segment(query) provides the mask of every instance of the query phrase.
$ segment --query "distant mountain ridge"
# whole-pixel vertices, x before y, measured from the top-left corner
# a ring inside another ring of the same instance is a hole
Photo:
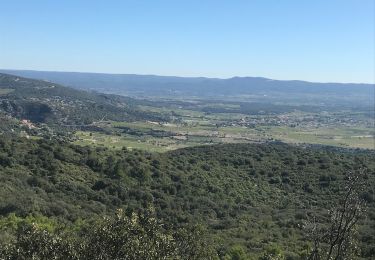
[[[189,78],[185,77],[124,74],[87,73],[73,72],[58,72],[23,70],[0,70],[0,72],[21,76],[45,80],[80,89],[92,90],[100,92],[133,96],[140,97],[151,97],[155,96],[174,97],[195,97],[219,99],[244,95],[253,96],[268,96],[276,98],[281,101],[293,98],[300,100],[315,98],[318,102],[321,99],[330,102],[334,99],[340,99],[342,103],[354,101],[359,104],[363,103],[372,104],[374,97],[374,84],[344,83],[317,83],[294,80],[289,81],[279,80],[275,80],[259,77],[235,77],[227,79],[196,77]]]

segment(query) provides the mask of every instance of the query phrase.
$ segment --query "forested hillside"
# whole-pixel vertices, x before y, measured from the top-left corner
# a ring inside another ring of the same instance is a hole
[[[100,120],[128,120],[128,121],[140,119],[145,120],[147,119],[162,120],[161,115],[154,113],[141,111],[136,108],[136,102],[142,102],[133,99],[119,96],[102,94],[77,90],[46,81],[23,78],[11,75],[4,74],[0,74],[0,112],[3,112],[14,117],[26,119],[36,123],[44,123],[64,125],[85,125]]]
[[[68,227],[81,221],[113,214],[118,209],[124,209],[125,213],[142,212],[150,206],[154,208],[158,219],[168,228],[200,224],[207,229],[216,252],[223,257],[242,250],[250,257],[261,256],[271,248],[275,248],[288,259],[301,259],[311,245],[306,239],[306,232],[303,227],[306,220],[314,216],[323,223],[327,222],[328,210],[337,203],[344,189],[343,182],[353,172],[364,168],[367,185],[361,196],[368,204],[367,217],[360,220],[359,231],[359,244],[361,257],[369,259],[374,255],[374,237],[375,213],[374,201],[375,171],[374,152],[368,151],[315,147],[295,147],[279,143],[214,145],[183,149],[161,154],[126,149],[114,150],[103,148],[82,147],[51,140],[29,140],[17,137],[11,138],[0,136],[0,213],[2,217],[2,242],[9,240],[15,231],[9,224],[9,213],[25,219],[29,216],[49,217],[49,221],[61,223]]]

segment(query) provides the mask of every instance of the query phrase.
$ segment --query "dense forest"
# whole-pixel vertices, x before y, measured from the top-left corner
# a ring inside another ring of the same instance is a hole
[[[309,250],[311,244],[306,238],[304,223],[313,217],[323,224],[329,221],[329,209],[338,202],[344,190],[344,182],[352,173],[361,169],[365,171],[366,187],[360,195],[367,204],[367,216],[360,220],[358,236],[360,255],[369,260],[375,253],[374,243],[375,208],[374,203],[375,171],[374,152],[322,147],[297,147],[279,143],[253,144],[229,144],[188,148],[160,154],[128,149],[114,150],[104,148],[82,147],[55,140],[28,140],[24,138],[0,136],[0,188],[1,240],[3,244],[18,238],[17,231],[24,223],[39,223],[52,227],[59,226],[59,230],[76,230],[85,223],[98,220],[104,216],[113,216],[118,209],[122,209],[128,218],[135,214],[145,215],[148,208],[153,208],[155,217],[163,227],[163,232],[170,232],[173,238],[173,230],[188,229],[198,225],[204,229],[215,254],[221,258],[239,255],[245,259],[250,257],[262,257],[268,252],[276,252],[287,259],[301,259]],[[76,236],[66,231],[62,236]],[[51,236],[55,234],[50,227]]]

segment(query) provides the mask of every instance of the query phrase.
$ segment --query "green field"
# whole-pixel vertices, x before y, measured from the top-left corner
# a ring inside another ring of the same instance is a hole
[[[201,118],[201,120],[188,121],[183,123],[174,123],[140,122],[111,122],[106,125],[107,133],[83,131],[76,132],[77,139],[75,143],[81,145],[88,145],[103,146],[118,149],[125,147],[129,149],[139,149],[158,152],[163,152],[191,146],[206,145],[218,143],[246,143],[270,141],[280,141],[288,143],[297,144],[306,143],[355,148],[374,149],[374,136],[371,128],[361,128],[339,127],[333,128],[327,127],[323,127],[311,129],[298,127],[260,126],[252,128],[241,126],[227,126],[219,127],[215,126],[216,120],[211,120],[207,118]],[[152,131],[166,132],[166,136],[153,136]],[[137,134],[127,134],[118,130],[123,128],[129,129]]]
[[[186,147],[163,139],[152,139],[148,138],[146,141],[144,138],[140,139],[136,139],[128,136],[118,136],[102,134],[102,133],[82,131],[78,131],[76,134],[78,140],[74,143],[85,146],[87,145],[100,146],[107,147],[115,149],[121,149],[125,147],[129,149],[140,149],[149,151],[154,152],[162,152],[179,148]]]
[[[163,152],[191,146],[206,145],[221,143],[247,143],[271,141],[280,141],[295,144],[302,144],[306,143],[355,148],[374,149],[374,131],[368,111],[346,110],[347,109],[317,112],[309,112],[297,110],[282,112],[269,112],[240,110],[236,114],[235,109],[242,109],[238,103],[232,103],[206,102],[194,100],[190,100],[183,103],[163,103],[155,106],[147,105],[139,105],[137,108],[145,112],[159,113],[170,120],[165,122],[140,120],[131,122],[115,121],[98,122],[94,125],[102,128],[104,132],[88,132],[80,131],[76,133],[77,140],[74,142],[81,145],[93,145],[120,148],[124,147]],[[259,109],[267,108],[263,104]]]
[[[14,89],[2,88],[0,88],[0,97],[2,95],[6,95],[14,91]]]
[[[270,134],[273,138],[281,140],[288,143],[307,143],[329,145],[335,146],[357,148],[374,149],[374,136],[371,129],[352,128],[329,128],[307,129],[294,129],[288,128],[279,127],[270,129]]]

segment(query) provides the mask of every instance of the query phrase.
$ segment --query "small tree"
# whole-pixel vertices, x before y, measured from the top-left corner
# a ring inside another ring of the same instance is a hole
[[[365,204],[364,200],[360,198],[360,194],[363,190],[365,186],[363,179],[363,171],[359,171],[354,173],[350,173],[345,187],[345,191],[339,205],[330,210],[330,221],[328,226],[322,226],[318,224],[315,218],[311,221],[307,223],[306,227],[309,231],[309,237],[313,243],[313,247],[308,259],[311,260],[329,260],[333,259],[337,260],[348,259],[352,259],[352,257],[356,252],[357,248],[355,239],[356,225],[365,210]]]

